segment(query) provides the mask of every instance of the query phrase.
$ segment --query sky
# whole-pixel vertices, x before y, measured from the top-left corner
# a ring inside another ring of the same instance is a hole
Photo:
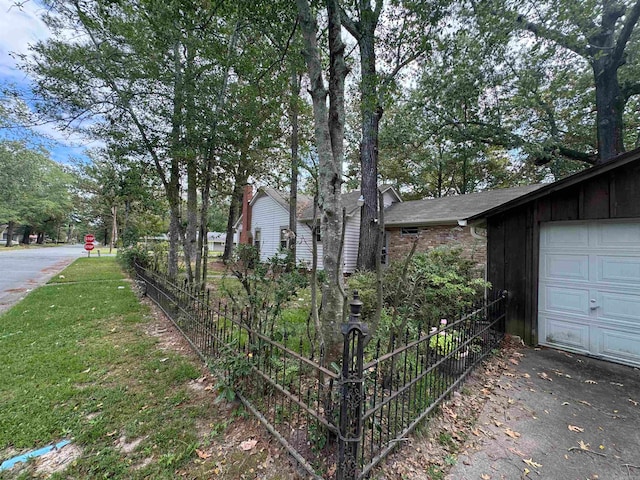
[[[14,84],[22,91],[30,92],[29,87],[30,79],[16,66],[16,54],[27,54],[29,50],[29,45],[41,40],[45,40],[49,35],[49,30],[39,17],[43,12],[43,7],[35,0],[22,1],[22,7],[15,7],[16,0],[0,0],[0,89],[6,85]],[[34,132],[41,138],[53,159],[61,163],[70,163],[73,158],[79,158],[86,161],[85,148],[98,146],[76,135],[65,134],[56,129],[55,125],[48,124],[33,128]],[[0,137],[6,137],[6,133],[0,132]]]

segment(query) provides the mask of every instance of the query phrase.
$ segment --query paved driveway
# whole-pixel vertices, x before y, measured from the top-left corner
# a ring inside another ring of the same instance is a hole
[[[604,362],[590,358],[547,349],[523,349],[513,357],[511,370],[503,375],[481,414],[475,435],[482,440],[458,458],[458,462],[446,478],[452,480],[489,480],[504,479],[595,480],[640,479],[640,369]]]
[[[43,284],[77,258],[86,254],[82,245],[70,246],[34,248],[24,249],[5,249],[0,246],[0,314],[16,303],[30,291],[39,285]]]

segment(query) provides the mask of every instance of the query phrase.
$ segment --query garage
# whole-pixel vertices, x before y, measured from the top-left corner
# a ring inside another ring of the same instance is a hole
[[[540,229],[540,245],[538,322],[539,344],[595,356],[617,362],[640,366],[640,221],[606,221],[543,223]]]
[[[487,227],[487,277],[494,290],[508,290],[506,330],[531,346],[540,345],[593,356],[610,361],[640,367],[640,148],[603,163],[587,169],[467,219],[468,224]]]

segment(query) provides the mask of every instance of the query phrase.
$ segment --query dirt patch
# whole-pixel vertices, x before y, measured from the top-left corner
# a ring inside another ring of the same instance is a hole
[[[125,436],[121,436],[116,442],[115,446],[122,452],[126,454],[132,453],[147,437],[142,437],[132,440],[128,442]]]
[[[38,475],[47,476],[51,475],[54,473],[63,471],[68,466],[82,455],[82,449],[78,446],[72,443],[59,449],[53,450],[35,460],[35,471]]]

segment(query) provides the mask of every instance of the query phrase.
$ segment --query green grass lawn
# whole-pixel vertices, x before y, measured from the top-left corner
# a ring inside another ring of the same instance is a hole
[[[113,257],[79,259],[47,285],[32,292],[20,303],[0,317],[0,462],[19,454],[69,438],[83,453],[62,473],[55,473],[52,478],[100,478],[125,479],[148,478],[211,478],[240,478],[238,472],[232,473],[233,456],[225,456],[223,463],[209,462],[195,451],[213,447],[211,431],[218,432],[232,420],[222,417],[213,403],[212,389],[193,390],[193,380],[203,376],[200,364],[193,356],[159,347],[159,339],[146,332],[154,321],[145,305],[141,305]],[[0,478],[33,478],[31,465],[21,472],[10,471],[0,472]],[[131,452],[123,451],[122,443],[140,442]],[[264,461],[264,455],[255,455],[254,462]],[[246,454],[241,453],[241,461],[246,462]]]

